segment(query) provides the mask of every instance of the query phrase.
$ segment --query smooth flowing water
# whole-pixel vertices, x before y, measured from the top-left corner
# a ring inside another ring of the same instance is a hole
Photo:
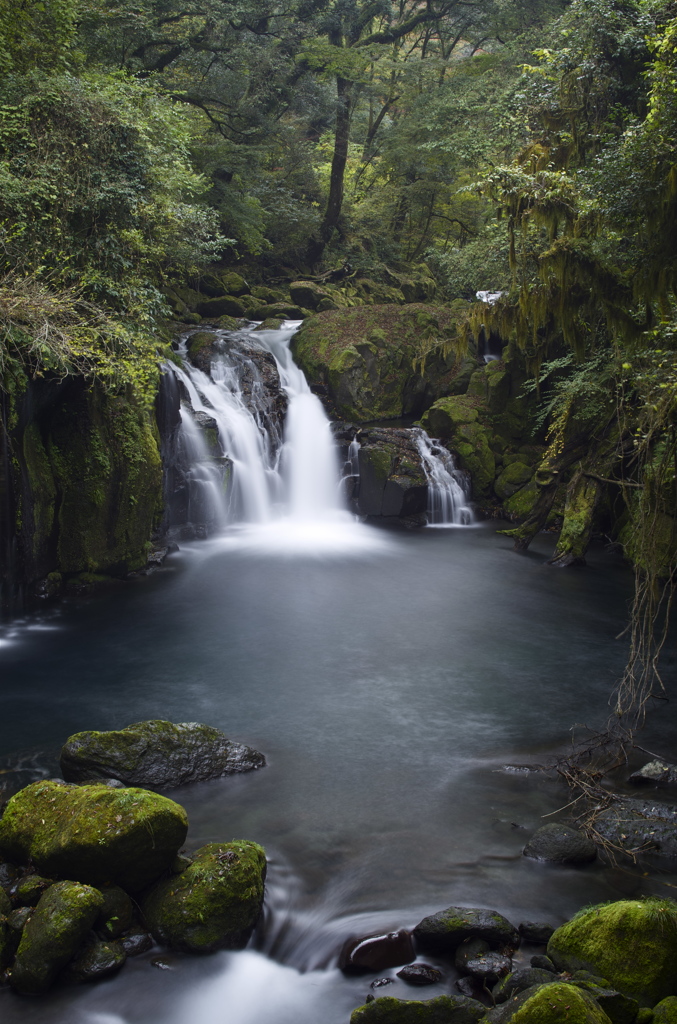
[[[74,599],[48,614],[13,624],[4,634],[0,662],[4,696],[0,746],[12,779],[55,774],[55,751],[75,730],[114,728],[148,718],[206,722],[265,752],[269,766],[257,772],[175,790],[170,795],[186,807],[190,819],[189,850],[212,841],[246,838],[263,844],[270,860],[265,919],[247,951],[196,958],[162,953],[163,970],[153,964],[160,950],[129,961],[117,977],[96,985],[56,990],[43,1000],[26,1000],[0,990],[0,1015],[7,1024],[313,1024],[347,1024],[351,1010],[364,1001],[371,978],[346,978],[335,968],[337,952],[347,936],[414,925],[425,914],[455,903],[496,908],[514,921],[544,919],[556,924],[586,903],[659,888],[666,879],[646,879],[624,867],[550,868],[520,857],[527,835],[568,799],[565,789],[528,770],[504,771],[504,764],[534,764],[565,744],[572,725],[599,726],[608,715],[607,698],[623,666],[627,645],[617,637],[627,617],[630,575],[616,557],[595,549],[586,570],[558,571],[544,564],[554,540],[540,536],[527,555],[517,556],[492,523],[468,529],[386,533],[351,522],[336,504],[317,503],[315,517],[302,528],[306,505],[295,500],[315,484],[300,472],[281,477],[290,484],[277,517],[182,546],[161,571],[121,584],[89,601]],[[646,745],[668,751],[675,718],[670,705],[650,725]],[[456,975],[445,965],[446,983],[419,991],[397,981],[378,993],[424,999],[448,990]],[[284,443],[303,447],[291,417]]]

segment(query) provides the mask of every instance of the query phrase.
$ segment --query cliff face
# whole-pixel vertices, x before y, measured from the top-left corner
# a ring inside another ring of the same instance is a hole
[[[150,414],[139,406],[131,394],[113,395],[79,378],[51,379],[45,378],[25,383],[2,396],[0,479],[0,526],[2,533],[0,576],[4,606],[10,606],[28,592],[48,593],[60,589],[61,575],[94,574],[122,575],[145,564],[149,540],[162,506],[162,471],[156,424]]]

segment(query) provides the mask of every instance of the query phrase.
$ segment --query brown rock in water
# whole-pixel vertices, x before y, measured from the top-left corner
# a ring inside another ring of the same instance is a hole
[[[339,968],[348,973],[357,973],[382,970],[387,968],[406,964],[414,958],[414,949],[410,933],[402,929],[396,932],[366,936],[358,939],[351,938],[346,941],[339,956]]]

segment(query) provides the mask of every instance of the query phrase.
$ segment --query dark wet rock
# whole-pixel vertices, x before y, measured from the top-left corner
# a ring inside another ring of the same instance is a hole
[[[591,995],[613,1024],[635,1024],[639,1008],[639,1004],[637,1000],[627,996],[611,988],[597,985],[587,982],[576,981],[576,986]]]
[[[116,883],[131,893],[144,888],[170,867],[186,836],[188,824],[185,809],[165,797],[140,788],[112,789],[104,785],[77,785],[48,781],[33,783],[11,798],[0,821],[0,850],[18,863],[32,862],[39,871],[50,877],[75,879],[93,884]]]
[[[557,973],[557,969],[549,957],[542,955],[536,955],[531,958],[530,963],[532,967],[548,971],[552,973]]]
[[[371,428],[360,431],[358,439],[360,444],[358,456],[359,476],[355,494],[358,513],[373,518],[390,518],[395,519],[426,514],[428,487],[416,441],[416,430],[400,428]]]
[[[549,984],[553,982],[553,972],[533,967],[524,967],[513,972],[500,980],[492,990],[492,995],[496,1003],[502,1003],[517,993],[542,984]]]
[[[15,882],[18,876],[17,869],[12,865],[4,862],[0,864],[0,887],[3,891],[9,889]]]
[[[554,927],[546,923],[538,922],[523,922],[519,924],[518,929],[523,941],[531,944],[540,945],[546,945],[554,931]]]
[[[224,315],[236,318],[242,318],[245,314],[245,306],[239,299],[232,296],[222,296],[203,300],[196,303],[194,309],[205,321],[215,321]]]
[[[356,973],[378,971],[405,964],[415,956],[411,934],[403,929],[395,932],[348,939],[343,945],[337,966],[346,973]]]
[[[4,915],[0,915],[0,971],[4,970],[12,963],[19,943],[20,935],[11,925],[8,918]]]
[[[424,986],[438,983],[443,980],[443,973],[436,968],[424,963],[415,963],[406,966],[397,972],[397,976],[407,983],[416,986]]]
[[[4,889],[0,889],[0,916],[8,916],[12,910],[12,902]]]
[[[281,434],[288,405],[288,396],[281,384],[277,364],[272,354],[259,348],[254,340],[240,338],[237,342],[237,352],[239,356],[240,384],[242,392],[251,408],[265,410],[264,418],[269,417],[273,431]]]
[[[60,977],[65,983],[78,984],[100,980],[117,972],[124,964],[127,956],[120,942],[111,941],[107,942],[93,939],[77,954]]]
[[[223,344],[220,335],[213,331],[197,331],[190,336],[187,343],[187,353],[189,361],[197,368],[209,376],[212,362],[223,348]]]
[[[129,896],[118,886],[107,886],[98,888],[105,900],[98,918],[95,924],[94,929],[100,938],[106,940],[116,940],[133,925],[133,905]]]
[[[569,864],[573,865],[589,863],[597,858],[597,850],[595,845],[587,836],[575,829],[559,823],[549,823],[536,831],[526,845],[523,851],[524,856],[532,859],[555,864]]]
[[[279,319],[296,321],[305,319],[309,315],[309,311],[297,305],[286,302],[279,302],[275,303],[258,305],[253,305],[248,309],[247,314],[248,318],[253,321],[264,321],[267,319]]]
[[[169,547],[167,546],[152,551],[148,557],[148,567],[160,568],[163,565],[169,553]]]
[[[394,979],[386,977],[387,978],[382,978],[376,979],[370,983],[370,988],[375,989],[387,986],[394,983]]]
[[[630,853],[645,852],[668,857],[677,857],[677,808],[651,801],[626,798],[617,798],[611,806],[600,812],[596,820],[596,828],[601,836]]]
[[[467,973],[476,978],[481,984],[492,985],[511,971],[512,965],[511,958],[500,953],[490,952],[470,960],[466,964],[465,969]]]
[[[18,907],[35,907],[43,894],[53,883],[53,879],[45,878],[36,874],[29,874],[17,880],[11,888],[9,894],[14,905]]]
[[[142,931],[132,931],[120,939],[120,943],[127,957],[134,957],[150,950],[154,944],[152,936],[148,932]]]
[[[495,911],[479,908],[450,907],[422,920],[414,930],[414,937],[421,947],[432,951],[449,952],[456,950],[458,946],[468,938],[480,938],[487,942],[492,949],[516,949],[519,945],[520,939],[519,932],[507,919]]]
[[[193,863],[193,859],[182,854],[178,854],[175,858],[172,864],[171,869],[174,874],[180,874],[188,868]]]
[[[677,766],[671,764],[657,759],[648,763],[641,768],[630,775],[628,781],[636,785],[667,784],[677,784]]]
[[[22,931],[26,923],[31,916],[34,910],[34,907],[18,907],[8,915],[7,919],[10,926],[13,930],[19,933]]]
[[[471,998],[476,998],[480,992],[480,985],[475,977],[465,976],[458,979],[455,983],[456,989],[464,996]]]
[[[476,938],[469,938],[462,942],[456,951],[454,962],[454,966],[461,971],[465,971],[467,962],[490,951],[491,947],[484,939]]]
[[[174,965],[170,961],[163,957],[156,957],[150,961],[151,966],[155,967],[160,970],[167,971],[174,970]]]
[[[378,998],[354,1010],[350,1018],[350,1024],[476,1024],[485,1015],[485,1007],[480,1002],[466,997],[446,995],[423,1001],[407,1001],[389,997]]]
[[[670,995],[677,995],[677,904],[667,899],[624,900],[585,909],[555,931],[548,944],[548,955],[560,970],[570,972],[586,970],[605,978],[610,986],[636,999],[644,1006],[651,1006]]]
[[[89,931],[103,904],[103,897],[96,889],[74,882],[66,881],[54,884],[45,893],[24,928],[10,979],[13,988],[23,994],[38,994],[47,991],[62,968],[73,958]]]
[[[197,851],[191,865],[182,873],[157,883],[142,900],[141,909],[148,928],[159,943],[181,952],[205,953],[220,949],[240,949],[245,946],[260,915],[263,900],[266,863],[264,850],[255,843],[237,840],[229,843],[206,845]]]
[[[75,734],[68,739],[61,752],[61,767],[65,779],[72,782],[91,781],[112,777],[132,786],[168,788],[258,768],[265,765],[265,756],[251,748],[231,741],[220,731],[209,726],[196,723],[174,723],[158,720],[152,720],[131,725],[121,730],[102,732],[87,731]]]

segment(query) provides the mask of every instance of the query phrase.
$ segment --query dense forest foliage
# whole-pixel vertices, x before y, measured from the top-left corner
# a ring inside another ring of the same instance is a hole
[[[656,623],[675,568],[677,154],[677,12],[670,0],[143,0],[0,0],[0,330],[0,367],[6,392],[27,375],[75,374],[152,399],[165,346],[168,289],[198,283],[209,267],[233,267],[262,283],[343,274],[380,283],[385,302],[395,274],[422,268],[437,282],[437,301],[460,303],[464,311],[456,345],[490,330],[521,354],[541,409],[534,427],[549,447],[539,471],[539,498],[528,517],[511,532],[523,547],[546,522],[560,480],[566,479],[568,512],[555,557],[566,565],[588,541],[593,511],[602,500],[622,506],[620,540],[638,572],[631,670],[618,710],[644,706],[654,681]],[[502,293],[492,305],[474,302],[479,290]]]

